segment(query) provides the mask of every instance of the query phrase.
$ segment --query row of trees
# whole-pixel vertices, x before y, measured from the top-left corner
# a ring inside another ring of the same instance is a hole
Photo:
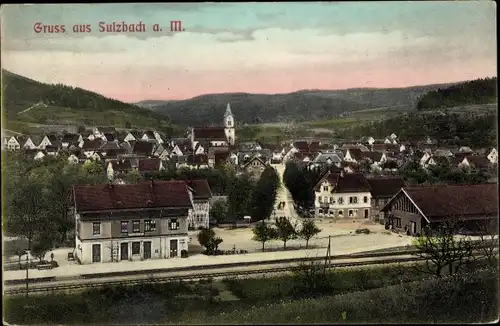
[[[283,182],[291,194],[299,215],[303,217],[307,217],[310,210],[314,208],[315,194],[314,189],[315,183],[319,180],[321,172],[320,170],[309,170],[304,168],[300,168],[295,162],[288,162],[286,166],[283,177]]]
[[[266,242],[274,240],[282,240],[284,249],[286,250],[286,244],[289,240],[293,240],[299,237],[306,240],[306,250],[308,247],[309,240],[322,231],[315,225],[314,220],[310,219],[304,220],[300,229],[297,224],[292,223],[290,219],[286,217],[277,218],[274,226],[266,223],[263,221],[257,224],[253,229],[253,240],[257,241],[262,243],[262,251],[264,252]]]
[[[401,170],[402,176],[411,183],[416,184],[421,184],[426,182],[432,184],[438,184],[442,183],[449,184],[478,184],[487,183],[489,179],[493,176],[493,174],[482,170],[474,171],[470,171],[458,168],[453,168],[449,165],[443,165],[427,168],[429,169],[423,169],[417,161],[409,163],[405,168]]]
[[[256,183],[246,174],[232,177],[228,188],[227,201],[217,201],[212,207],[210,213],[211,218],[219,222],[242,220],[244,216],[251,216],[253,221],[258,221],[268,219],[272,214],[278,190],[280,186],[279,178],[276,170],[271,167],[266,167],[262,173],[260,178]]]
[[[98,184],[106,181],[106,176],[103,165],[96,162],[79,166],[68,163],[67,158],[64,154],[57,157],[47,157],[41,161],[35,161],[26,159],[20,154],[13,152],[4,152],[3,157],[2,172],[5,177],[4,185],[5,193],[5,219],[2,219],[4,231],[10,235],[20,237],[28,241],[27,248],[18,248],[22,251],[27,249],[32,250],[32,254],[41,258],[55,245],[64,243],[68,238],[69,231],[74,229],[74,221],[71,215],[72,197],[72,185],[77,184]]]
[[[369,135],[376,138],[382,138],[394,132],[401,139],[406,139],[413,136],[428,136],[441,142],[451,142],[459,146],[469,146],[474,148],[494,146],[497,142],[496,131],[496,113],[481,114],[465,113],[466,112],[444,114],[429,112],[424,113],[414,113],[406,114],[382,120],[357,125],[349,129],[343,130],[338,132],[338,137],[346,139],[358,139],[364,136]]]

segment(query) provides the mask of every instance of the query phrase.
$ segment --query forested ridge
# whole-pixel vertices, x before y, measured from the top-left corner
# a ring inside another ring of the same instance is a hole
[[[417,104],[417,110],[453,107],[466,105],[496,103],[497,101],[497,77],[492,77],[465,82],[457,84],[444,88],[440,88],[436,90],[430,91],[420,98]]]

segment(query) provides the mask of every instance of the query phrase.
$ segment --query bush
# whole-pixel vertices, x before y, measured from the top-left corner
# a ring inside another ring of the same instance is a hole
[[[188,251],[184,249],[182,250],[181,251],[181,258],[187,258],[188,256]]]
[[[56,262],[58,261],[52,260],[50,263],[54,268],[59,267],[58,263]]]
[[[370,230],[367,228],[359,228],[361,229],[356,229],[355,233],[358,234],[370,234]]]

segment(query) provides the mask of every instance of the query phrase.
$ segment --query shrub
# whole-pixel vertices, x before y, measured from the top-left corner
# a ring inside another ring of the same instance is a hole
[[[54,268],[59,267],[58,263],[56,262],[58,261],[52,260],[50,263]]]
[[[181,257],[183,258],[187,258],[188,256],[188,251],[184,249],[182,250],[181,251]]]

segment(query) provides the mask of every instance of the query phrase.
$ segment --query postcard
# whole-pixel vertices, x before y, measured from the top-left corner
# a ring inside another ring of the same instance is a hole
[[[202,324],[475,323],[498,321],[498,121],[496,2],[488,1],[381,2],[233,2],[49,4],[7,4],[1,6],[2,217],[4,320],[6,324]]]

